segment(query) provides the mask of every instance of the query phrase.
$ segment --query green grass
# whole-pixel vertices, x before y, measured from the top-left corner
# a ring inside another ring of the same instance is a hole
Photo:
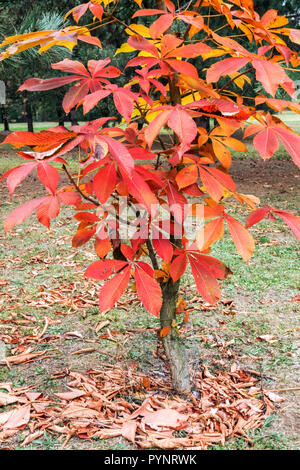
[[[46,121],[44,122],[35,122],[33,123],[34,131],[37,132],[39,131],[49,129],[47,128],[58,126],[58,122],[51,122]],[[9,123],[10,131],[14,132],[17,131],[27,131],[28,127],[26,122],[22,123]],[[66,122],[64,126],[68,128],[71,126],[71,122]],[[0,132],[4,130],[4,127],[2,123],[0,125]],[[79,122],[80,125],[85,123],[83,122]]]

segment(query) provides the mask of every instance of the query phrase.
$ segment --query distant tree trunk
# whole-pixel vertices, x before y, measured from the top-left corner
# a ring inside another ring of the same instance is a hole
[[[57,106],[56,111],[57,112],[58,122],[59,126],[64,126],[65,122],[66,114],[62,110],[60,106]]]
[[[2,105],[1,107],[2,121],[4,125],[4,131],[10,131],[9,126],[9,122],[8,118],[7,109],[5,105]]]
[[[75,110],[71,110],[69,116],[70,116],[70,120],[72,125],[78,125],[77,117],[76,116],[76,112]]]
[[[25,106],[26,120],[27,122],[28,132],[34,132],[33,125],[33,119],[31,103],[30,104],[29,100],[26,100]]]

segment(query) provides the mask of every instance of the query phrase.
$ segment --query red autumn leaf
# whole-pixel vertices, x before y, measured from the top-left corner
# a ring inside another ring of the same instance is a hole
[[[205,189],[211,197],[214,200],[218,202],[223,196],[224,194],[224,189],[222,185],[207,171],[204,168],[200,167],[199,169],[200,177]]]
[[[127,175],[131,177],[134,169],[134,161],[128,150],[125,145],[120,142],[119,141],[108,136],[103,135],[101,137],[103,141],[107,144],[110,152],[118,165]]]
[[[262,158],[265,159],[271,158],[276,151],[277,151],[279,147],[277,139],[275,133],[274,135],[273,129],[267,128],[264,129],[264,130],[260,132],[254,137],[253,142],[254,146],[259,152]]]
[[[115,166],[112,162],[111,164],[105,166],[98,171],[94,178],[93,183],[93,189],[96,196],[103,205],[111,195],[116,185],[116,173]]]
[[[171,129],[175,132],[180,139],[182,143],[185,143],[189,144],[196,138],[197,134],[197,127],[194,121],[187,112],[178,107],[173,111],[172,111],[168,119],[168,124]]]
[[[111,242],[108,236],[104,237],[102,237],[100,238],[96,237],[95,242],[95,250],[97,254],[100,258],[104,258],[110,251],[112,246],[111,243]]]
[[[8,215],[9,216],[5,219],[4,226],[6,232],[13,228],[16,225],[20,224],[29,217],[36,208],[44,202],[47,198],[47,196],[45,196],[40,198],[33,200],[27,202],[18,207]]]
[[[94,236],[96,232],[96,228],[82,228],[84,229],[79,229],[73,237],[72,242],[72,246],[74,247],[78,247],[82,246],[86,243]]]
[[[243,67],[249,62],[249,58],[237,57],[231,57],[233,58],[228,58],[215,63],[208,69],[207,74],[207,82],[210,83],[217,82],[220,77],[228,75],[239,70]]]
[[[171,243],[168,239],[160,238],[159,239],[153,238],[152,242],[154,248],[158,255],[162,258],[164,262],[169,263],[170,263],[173,256],[173,248]]]
[[[96,61],[91,59],[88,63],[89,73],[81,62],[67,59],[52,65],[53,69],[76,74],[69,77],[64,77],[60,80],[55,78],[42,80],[37,78],[26,80],[19,90],[36,91],[48,90],[57,88],[71,82],[78,81],[75,85],[68,90],[63,100],[63,107],[66,113],[69,113],[71,109],[83,101],[89,92],[94,93],[102,88],[104,84],[107,84],[107,78],[114,78],[120,75],[122,73],[116,68],[111,66],[107,67],[111,60],[110,58],[105,58],[107,59]],[[110,92],[105,95],[110,94]]]
[[[99,302],[100,312],[103,313],[112,308],[122,295],[128,285],[130,278],[130,271],[132,267],[128,266],[119,273],[117,274],[111,279],[104,284],[100,291],[99,298]]]
[[[132,47],[136,49],[141,51],[145,51],[157,58],[159,58],[158,50],[157,49],[151,42],[144,38],[138,35],[132,35],[128,40],[128,44]]]
[[[278,88],[279,84],[289,83],[290,81],[289,77],[286,74],[284,70],[280,65],[268,60],[259,59],[255,59],[251,62],[256,71],[256,79],[262,83],[266,91],[274,97]]]
[[[245,226],[248,228],[252,226],[262,220],[269,212],[270,208],[266,207],[267,208],[260,208],[254,211],[247,217]]]
[[[172,25],[173,21],[174,18],[172,14],[165,14],[160,16],[157,20],[152,23],[149,29],[150,34],[153,39],[157,39],[158,38]]]
[[[255,134],[258,134],[254,137],[253,142],[254,146],[261,156],[265,159],[271,158],[274,153],[279,148],[277,140],[278,139],[282,142],[288,152],[291,156],[297,166],[300,167],[300,136],[299,136],[291,130],[278,124],[272,120],[272,118],[268,115],[265,123],[261,124],[253,124],[248,127],[245,132],[245,137]]]
[[[134,274],[136,285],[138,295],[142,303],[149,312],[150,313],[158,317],[162,304],[162,294],[161,289],[158,283],[142,269],[136,267]]]
[[[50,227],[50,223],[51,219],[53,219],[57,217],[60,211],[60,207],[58,198],[54,195],[51,195],[46,198],[36,209],[36,214],[38,219],[40,223],[44,225],[48,228]]]
[[[7,177],[7,185],[9,190],[10,196],[12,196],[16,188],[37,165],[37,162],[31,162],[33,163],[28,163],[11,169],[6,172],[0,179],[0,181]]]
[[[147,127],[145,131],[145,137],[149,148],[151,148],[154,141],[157,136],[162,128],[167,124],[170,114],[171,114],[171,110],[167,110],[163,111],[157,116],[155,118]]]
[[[130,178],[125,174],[123,177],[126,184],[129,192],[140,204],[146,208],[149,213],[153,213],[156,212],[156,207],[158,207],[158,201],[155,195],[149,186],[141,175],[135,171],[134,171]]]
[[[52,194],[55,194],[59,181],[59,174],[57,170],[46,162],[42,162],[38,164],[37,169],[37,174],[40,180],[47,189],[49,189]]]
[[[196,183],[196,182],[198,178],[198,169],[196,165],[192,164],[192,165],[187,166],[180,170],[176,176],[176,182],[178,186],[179,189],[181,189]]]
[[[209,270],[205,268],[203,264],[198,263],[196,259],[192,256],[189,256],[189,259],[192,271],[195,281],[197,289],[199,293],[205,301],[206,300],[209,304],[215,304],[215,302],[219,300],[221,295],[219,285],[216,279]]]
[[[185,272],[187,265],[187,261],[185,253],[178,255],[173,261],[170,267],[170,275],[173,281],[174,282],[175,282],[181,278]]]
[[[6,144],[10,144],[17,148],[28,146],[32,147],[35,152],[45,152],[49,150],[58,148],[68,141],[73,139],[78,135],[75,133],[67,131],[63,132],[57,132],[46,130],[38,133],[34,133],[21,131],[17,131],[10,134],[6,137],[2,143],[2,145]],[[30,159],[34,159],[32,156]]]
[[[300,217],[288,212],[280,210],[273,210],[272,212],[281,218],[290,228],[295,235],[298,240],[300,240]]]
[[[178,223],[182,224],[187,215],[186,210],[188,206],[187,201],[183,194],[176,189],[175,185],[169,183],[166,188],[166,192],[168,200],[170,211]]]
[[[129,264],[125,261],[115,260],[103,260],[101,261],[97,261],[91,264],[87,269],[84,275],[87,277],[99,280],[104,280],[108,279],[111,275],[116,273]]]

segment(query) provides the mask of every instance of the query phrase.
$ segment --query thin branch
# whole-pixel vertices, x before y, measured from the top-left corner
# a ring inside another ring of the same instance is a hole
[[[156,270],[160,269],[159,268],[155,253],[150,239],[147,239],[146,241],[146,245],[148,249],[149,256],[151,260],[153,267]]]
[[[192,26],[190,23],[187,28],[183,37],[184,42],[185,41]],[[201,0],[201,1],[196,10],[196,13],[199,13],[202,7],[203,1],[205,0]]]
[[[64,163],[62,167],[69,179],[72,184],[79,193],[83,198],[97,206],[98,206],[102,205],[96,200],[90,197],[85,195],[77,184],[74,180],[72,176],[69,172],[65,165]]]
[[[247,73],[252,72],[250,71],[254,70],[253,66],[252,66],[246,70],[247,71],[242,72],[235,77],[226,82],[218,91],[218,93],[222,92],[224,89],[241,76],[246,74]]]

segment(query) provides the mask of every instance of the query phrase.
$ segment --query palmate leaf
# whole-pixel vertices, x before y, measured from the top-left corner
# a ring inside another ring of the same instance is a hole
[[[269,206],[264,207],[266,208],[260,208],[254,211],[247,217],[246,224],[247,228],[252,226],[260,221],[267,216],[274,220],[274,215],[276,215],[282,219],[289,227],[292,231],[298,240],[300,240],[300,217],[296,216],[296,215],[289,212],[278,209],[274,209]]]
[[[84,112],[88,111],[97,104],[99,100],[109,95],[114,90],[119,93],[119,88],[108,90],[103,90],[103,86],[109,83],[106,78],[116,78],[122,73],[115,67],[107,65],[112,61],[109,57],[103,60],[90,60],[88,63],[88,71],[81,62],[67,59],[52,65],[53,69],[74,74],[69,77],[65,77],[45,79],[34,78],[27,80],[19,89],[19,91],[27,90],[28,91],[44,91],[53,89],[75,81],[77,82],[73,87],[68,90],[63,100],[63,107],[66,113],[69,113],[72,108],[84,101],[90,91],[93,94],[89,96],[89,103],[84,102]],[[93,99],[93,95],[97,95],[98,100]]]
[[[297,166],[300,167],[300,136],[283,124],[279,124],[268,114],[264,123],[250,125],[245,132],[245,137],[256,134],[253,140],[254,146],[264,160],[272,157],[279,147],[278,141],[281,141]]]
[[[261,58],[255,58],[247,53],[247,57],[233,57],[225,59],[212,65],[207,72],[207,79],[208,83],[217,82],[221,76],[225,76],[238,71],[246,65],[250,61],[256,72],[256,79],[261,82],[266,91],[274,97],[279,85],[282,85],[289,94],[292,96],[295,90],[292,80],[288,76],[283,68],[277,63]]]

